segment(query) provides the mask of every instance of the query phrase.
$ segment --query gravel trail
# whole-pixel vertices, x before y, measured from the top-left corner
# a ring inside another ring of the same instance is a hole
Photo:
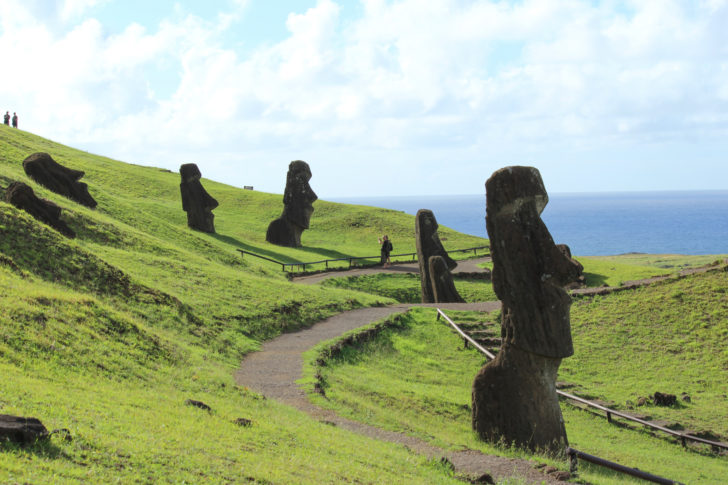
[[[475,450],[455,451],[446,451],[417,438],[401,433],[384,430],[338,416],[335,412],[318,407],[310,402],[303,391],[295,382],[302,377],[302,353],[322,341],[328,340],[351,330],[417,306],[439,307],[444,309],[459,310],[492,311],[500,308],[500,302],[484,302],[480,303],[422,305],[402,304],[384,307],[365,308],[342,313],[322,321],[307,329],[285,334],[265,343],[260,351],[249,355],[245,358],[235,376],[238,384],[245,386],[265,396],[296,408],[310,415],[314,418],[372,438],[401,444],[413,451],[433,458],[446,457],[452,462],[457,471],[476,478],[488,472],[496,481],[514,476],[523,478],[529,483],[561,483],[533,468],[533,463],[525,460],[486,455]]]

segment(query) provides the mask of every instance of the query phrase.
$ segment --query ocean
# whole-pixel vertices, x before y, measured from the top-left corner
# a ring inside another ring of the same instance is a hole
[[[549,202],[541,216],[555,242],[567,244],[575,255],[587,256],[616,255],[634,252],[656,254],[682,254],[687,255],[728,254],[728,191],[677,191],[669,192],[573,193],[549,194]],[[387,208],[414,214],[423,208],[432,210],[439,224],[472,235],[487,237],[485,225],[485,194],[477,195],[373,197],[337,198],[331,200],[338,202]]]

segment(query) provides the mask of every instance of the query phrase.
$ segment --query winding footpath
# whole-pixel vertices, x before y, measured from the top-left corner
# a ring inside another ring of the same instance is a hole
[[[264,344],[261,350],[246,357],[235,376],[238,384],[243,385],[265,396],[296,408],[318,420],[371,438],[400,444],[413,451],[432,458],[446,457],[454,466],[456,471],[475,478],[487,473],[491,475],[496,481],[510,477],[520,477],[531,483],[561,483],[535,469],[534,463],[524,460],[487,455],[475,450],[453,451],[444,450],[417,438],[401,433],[388,431],[344,418],[330,410],[321,408],[311,403],[296,382],[302,377],[303,353],[320,342],[334,338],[348,331],[418,306],[437,306],[417,304],[400,304],[386,307],[365,308],[342,313],[322,321],[307,329],[282,335]],[[500,308],[500,302],[437,304],[439,308],[455,310],[493,311]]]
[[[322,321],[307,329],[285,334],[263,344],[261,351],[246,356],[235,376],[237,383],[308,414],[313,418],[374,439],[398,443],[415,452],[433,458],[445,457],[453,464],[457,472],[475,478],[488,474],[497,481],[517,476],[529,483],[562,483],[534,468],[534,463],[526,460],[487,455],[475,450],[452,451],[441,449],[413,436],[381,429],[341,417],[334,412],[312,404],[296,383],[302,376],[303,359],[302,354],[320,342],[332,339],[346,332],[399,313],[403,313],[410,308],[426,306],[452,310],[468,310],[489,312],[500,308],[500,302],[483,302],[479,303],[427,304],[400,304],[383,307],[366,308],[345,312]],[[315,284],[332,277],[351,276],[379,273],[417,273],[419,269],[417,263],[396,264],[386,269],[380,267],[339,271],[296,277],[292,280],[301,284]],[[670,277],[662,276],[638,281],[630,281],[619,287],[589,288],[571,291],[575,295],[592,296],[644,286]],[[476,264],[490,260],[486,257],[459,262],[456,272],[475,272],[482,271]],[[714,266],[683,270],[677,274],[681,276],[713,270]]]
[[[374,307],[348,311],[331,317],[303,330],[285,334],[263,344],[262,350],[246,356],[235,376],[237,383],[308,414],[315,419],[374,439],[401,444],[412,451],[433,458],[446,457],[454,466],[457,472],[476,478],[489,473],[496,481],[511,477],[519,477],[530,483],[561,483],[534,468],[534,463],[524,460],[487,455],[475,450],[452,451],[441,449],[413,436],[381,429],[341,417],[332,411],[318,407],[310,402],[304,392],[296,383],[302,376],[303,359],[302,354],[320,342],[334,338],[346,332],[399,313],[403,313],[410,308],[426,306],[454,310],[467,310],[489,312],[500,308],[500,302],[483,302],[477,303],[429,304],[400,304],[383,307]],[[418,272],[417,263],[404,265],[394,265],[387,269],[374,268],[346,271],[347,276],[385,272]],[[342,276],[342,271],[295,278],[298,283],[313,284],[333,276]],[[459,262],[459,270],[467,272],[480,271],[475,265],[485,259]]]

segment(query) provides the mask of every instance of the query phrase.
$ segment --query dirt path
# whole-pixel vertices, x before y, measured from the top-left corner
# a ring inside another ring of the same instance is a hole
[[[506,458],[488,455],[472,450],[452,452],[431,445],[417,438],[400,433],[383,430],[341,417],[332,411],[320,408],[312,404],[295,382],[302,377],[302,353],[322,341],[331,339],[345,332],[417,306],[438,306],[443,309],[460,310],[491,311],[500,308],[499,301],[478,303],[423,305],[402,304],[377,308],[366,308],[342,313],[318,323],[307,329],[282,335],[264,344],[261,351],[248,355],[242,363],[235,377],[238,384],[246,386],[268,397],[297,408],[317,419],[372,438],[401,444],[414,451],[430,457],[447,457],[459,472],[475,477],[488,473],[497,480],[514,476],[523,478],[530,483],[561,483],[533,468],[533,463],[525,460]]]
[[[457,310],[491,311],[500,308],[500,302],[485,302],[460,304],[400,304],[386,307],[361,309],[342,313],[318,323],[307,329],[282,335],[264,344],[261,351],[247,356],[236,374],[236,381],[268,397],[297,408],[317,419],[372,438],[401,444],[414,451],[430,457],[447,457],[453,464],[458,472],[474,477],[487,473],[497,480],[513,477],[520,477],[530,483],[563,483],[537,471],[529,461],[486,455],[475,450],[455,451],[446,451],[417,438],[401,433],[384,430],[344,418],[331,411],[314,406],[295,382],[302,377],[302,353],[320,342],[334,338],[348,331],[417,306],[426,306]],[[386,269],[380,267],[319,274],[294,278],[294,281],[305,284],[314,284],[331,277],[380,273],[419,272],[417,263],[395,265]],[[575,294],[600,294],[643,286],[671,277],[665,276],[629,282],[620,287],[590,288],[574,291]],[[473,272],[482,271],[477,264],[491,259],[486,257],[459,262],[456,272]],[[684,270],[678,274],[682,276],[711,270],[716,267],[703,267]]]
[[[337,277],[359,276],[371,274],[385,273],[386,274],[409,273],[419,273],[419,266],[417,262],[411,263],[402,263],[393,265],[387,268],[382,268],[381,266],[366,268],[353,269],[345,271],[335,271],[303,276],[293,276],[291,280],[298,283],[307,284],[315,284],[327,279]],[[482,268],[477,267],[477,264],[491,261],[491,257],[484,257],[458,261],[458,266],[453,270],[453,274],[483,272]]]

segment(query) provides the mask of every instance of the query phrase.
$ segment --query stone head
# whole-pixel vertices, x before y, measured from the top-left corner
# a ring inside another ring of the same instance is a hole
[[[509,166],[494,172],[485,184],[486,190],[487,211],[489,216],[495,217],[512,215],[517,212],[526,204],[533,203],[537,214],[541,214],[548,202],[548,196],[539,171],[535,167],[517,166]]]
[[[284,210],[283,215],[294,224],[304,229],[308,229],[312,213],[314,212],[313,203],[318,198],[314,191],[310,188],[309,181],[312,176],[310,168],[306,162],[298,160],[290,163],[287,175],[286,185],[284,195]]]
[[[421,209],[417,212],[416,217],[417,217],[421,232],[427,231],[427,234],[432,234],[437,235],[437,231],[439,227],[433,212],[427,209]]]
[[[180,172],[181,178],[183,183],[187,183],[195,181],[201,179],[201,173],[199,169],[196,164],[192,163],[188,163],[180,166]]]

